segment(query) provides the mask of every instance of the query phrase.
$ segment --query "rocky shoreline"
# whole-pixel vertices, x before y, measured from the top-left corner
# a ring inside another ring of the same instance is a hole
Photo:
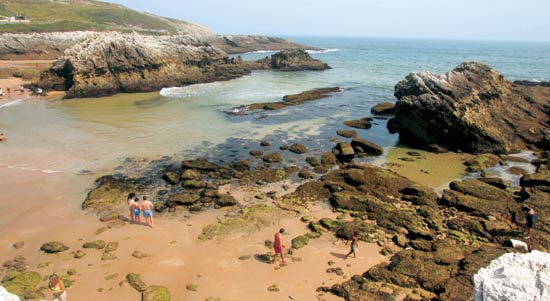
[[[460,145],[460,149],[471,153],[488,152],[465,162],[464,169],[479,173],[478,179],[455,180],[440,195],[432,188],[421,185],[390,170],[359,162],[355,159],[382,155],[384,149],[368,140],[358,138],[355,130],[344,129],[344,125],[365,131],[372,126],[370,117],[346,122],[337,134],[350,140],[325,142],[332,145],[332,151],[313,156],[308,148],[297,141],[290,146],[262,141],[245,156],[237,157],[229,162],[192,158],[177,162],[169,158],[151,162],[134,174],[119,173],[99,178],[83,203],[82,209],[96,214],[104,226],[102,231],[123,226],[126,220],[119,213],[127,211],[125,201],[129,192],[137,191],[155,198],[155,211],[162,216],[179,216],[194,213],[220,212],[224,216],[203,227],[196,239],[207,241],[235,233],[251,233],[270,226],[272,222],[283,217],[300,221],[307,225],[307,232],[294,234],[290,241],[289,256],[298,256],[305,246],[327,236],[349,240],[354,232],[362,242],[376,244],[389,261],[380,263],[346,279],[318,287],[319,294],[329,292],[347,300],[471,300],[473,296],[473,275],[505,252],[521,252],[508,246],[508,241],[522,236],[521,207],[526,206],[535,208],[539,214],[536,231],[528,241],[530,249],[550,252],[550,172],[550,154],[543,133],[548,130],[548,116],[543,114],[550,104],[547,87],[514,87],[491,68],[477,63],[468,63],[460,66],[445,78],[428,74],[412,75],[396,86],[396,95],[399,99],[393,113],[390,105],[377,106],[373,113],[385,115],[395,113],[395,119],[389,122],[389,129],[396,125],[403,141],[419,140],[421,145],[441,151],[454,148],[449,139],[439,133],[451,127],[454,139],[471,139],[471,144]],[[511,187],[484,170],[509,158],[501,154],[529,147],[536,150],[537,159],[531,161],[537,172],[521,176],[521,187]],[[17,294],[23,297],[41,291],[37,287],[40,277],[25,269],[17,270],[23,258],[15,258],[4,264],[5,286],[22,288]],[[520,121],[506,115],[508,127],[498,139],[481,131],[503,112],[502,103],[511,104],[511,113],[523,112],[526,117]],[[169,300],[167,288],[146,285],[139,275],[131,273],[126,276],[127,282],[145,298],[157,294],[156,300]],[[308,209],[315,206],[328,206],[339,217],[308,218]],[[104,242],[88,241],[90,247],[96,244],[107,260],[114,260],[117,248]],[[240,201],[231,192],[250,188],[263,191],[253,194],[254,201]],[[43,251],[66,252],[63,242],[44,242]],[[269,262],[274,254],[269,252],[255,255],[259,263]],[[445,119],[434,113],[434,107],[445,108],[443,116],[454,116]],[[424,120],[412,129],[410,118],[419,116]],[[292,153],[298,158],[294,161],[286,160],[283,152]],[[197,57],[203,52],[212,49],[196,45]],[[343,273],[336,267],[329,267],[328,273]],[[271,190],[270,185],[281,185],[282,191]],[[209,61],[199,68],[211,68]],[[298,187],[289,190],[289,181]],[[215,52],[218,57],[223,61],[223,53]],[[185,54],[195,57],[186,47]],[[440,120],[454,122],[441,125]],[[407,138],[417,132],[425,134]],[[33,280],[23,284],[22,278]],[[277,286],[269,287],[276,292]],[[238,62],[223,62],[230,65]]]
[[[254,62],[245,62],[240,59],[231,58],[224,52],[194,38],[181,36],[169,37],[156,37],[137,34],[108,33],[89,37],[84,41],[65,51],[63,56],[56,61],[48,71],[42,73],[37,85],[43,89],[65,91],[66,98],[85,97],[97,97],[111,95],[121,92],[127,93],[157,91],[162,88],[233,79],[248,74],[253,70],[262,69],[269,69],[283,71],[312,70],[322,70],[330,68],[327,64],[311,58],[305,51],[297,49],[282,51],[262,60]]]

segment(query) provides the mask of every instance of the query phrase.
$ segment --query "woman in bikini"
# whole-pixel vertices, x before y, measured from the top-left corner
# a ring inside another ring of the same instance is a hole
[[[133,202],[135,197],[135,193],[131,192],[128,196],[127,201],[127,203],[129,207],[130,215],[130,220],[133,222],[135,219],[134,214],[134,210],[131,203]]]
[[[54,274],[49,277],[49,287],[52,292],[53,292],[54,300],[63,301],[67,301],[67,293],[65,289],[64,285],[61,279],[58,275]]]

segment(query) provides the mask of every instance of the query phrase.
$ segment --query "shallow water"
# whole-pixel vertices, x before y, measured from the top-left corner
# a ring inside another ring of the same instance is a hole
[[[438,73],[446,72],[465,60],[479,60],[487,62],[510,79],[550,80],[550,45],[542,43],[469,42],[463,41],[330,38],[292,38],[300,42],[332,50],[327,52],[316,52],[311,55],[329,63],[334,69],[318,72],[284,72],[258,71],[244,77],[230,81],[196,85],[180,88],[167,88],[160,92],[137,94],[121,94],[106,98],[47,101],[34,99],[16,100],[0,108],[0,131],[7,133],[8,141],[0,145],[0,168],[73,174],[79,174],[84,171],[98,174],[108,173],[127,158],[159,159],[163,156],[173,156],[177,159],[203,156],[225,160],[248,155],[249,149],[259,149],[259,141],[263,139],[272,142],[271,150],[277,150],[279,145],[300,142],[311,148],[310,155],[316,155],[333,147],[336,130],[346,128],[341,124],[345,120],[369,116],[371,106],[382,101],[393,101],[393,86],[410,72],[428,70]],[[277,111],[257,113],[245,116],[234,116],[223,113],[234,107],[246,104],[281,100],[282,96],[314,88],[340,85],[345,90],[329,98]],[[359,136],[373,141],[387,148],[398,143],[398,137],[387,133],[384,120],[376,120],[373,129],[358,130]],[[270,53],[253,53],[244,55],[245,60],[259,58]],[[285,152],[288,158],[299,157]]]

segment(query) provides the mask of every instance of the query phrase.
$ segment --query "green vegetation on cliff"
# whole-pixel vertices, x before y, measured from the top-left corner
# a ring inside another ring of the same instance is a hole
[[[31,19],[30,23],[0,24],[0,32],[42,32],[88,30],[102,30],[135,31],[152,34],[161,34],[176,33],[178,24],[183,21],[163,18],[129,9],[121,5],[89,0],[76,1],[60,0],[9,0],[0,2],[0,16],[7,16],[24,15]]]

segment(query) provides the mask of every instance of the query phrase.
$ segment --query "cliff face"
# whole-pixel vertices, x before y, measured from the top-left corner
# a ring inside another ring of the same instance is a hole
[[[181,36],[169,37],[155,37],[136,34],[105,33],[93,36],[65,51],[64,55],[54,63],[50,70],[41,75],[39,85],[47,89],[66,90],[67,98],[76,97],[93,97],[113,94],[119,92],[139,92],[156,90],[169,86],[178,86],[196,83],[231,79],[249,73],[250,69],[245,65],[232,62],[223,51],[209,46],[204,45],[195,39]]]
[[[550,135],[548,114],[550,110],[550,89],[542,87],[528,87],[513,84],[487,65],[480,63],[471,62],[462,64],[448,73],[440,76],[427,72],[410,74],[394,88],[397,99],[395,117],[388,125],[397,128],[401,140],[407,143],[425,148],[459,150],[476,153],[483,152],[491,152],[502,153],[521,150],[529,147],[548,148]]]

